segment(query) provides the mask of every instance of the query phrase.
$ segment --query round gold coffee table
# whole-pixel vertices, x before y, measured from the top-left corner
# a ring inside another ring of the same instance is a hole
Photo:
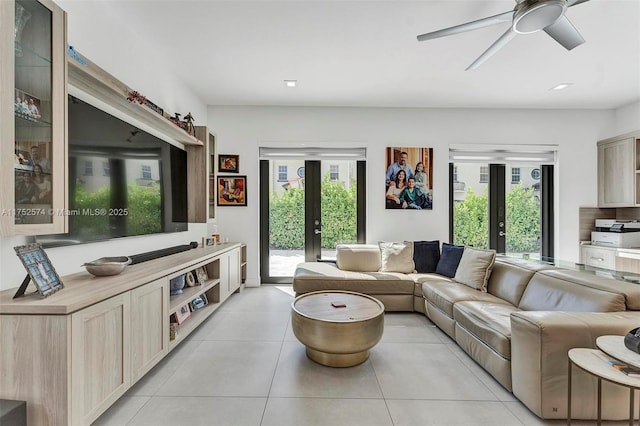
[[[369,351],[382,337],[384,325],[384,305],[378,300],[370,296],[354,292],[340,291],[322,291],[304,294],[296,298],[292,304],[292,327],[295,335],[306,347],[307,356],[314,361],[325,366],[336,367],[349,367],[357,365],[367,360],[369,356]]]

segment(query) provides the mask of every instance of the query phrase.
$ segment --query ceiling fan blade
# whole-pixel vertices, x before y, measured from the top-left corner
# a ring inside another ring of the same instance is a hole
[[[459,25],[436,31],[416,36],[418,41],[424,41],[465,32],[470,31],[505,22],[512,22],[513,11],[509,11],[504,13]]]
[[[567,3],[567,7],[568,7],[574,6],[588,1],[590,0],[568,0]]]
[[[565,16],[561,16],[555,23],[543,29],[545,32],[568,50],[571,50],[586,41],[584,39],[580,34],[576,28],[572,24]]]
[[[479,67],[483,63],[496,53],[502,48],[518,34],[511,27],[497,40],[479,57],[465,70],[473,70]]]

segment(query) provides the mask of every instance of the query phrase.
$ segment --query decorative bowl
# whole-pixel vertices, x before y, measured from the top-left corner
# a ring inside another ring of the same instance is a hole
[[[183,293],[183,289],[185,285],[185,274],[176,277],[170,280],[170,295],[178,295]]]
[[[87,271],[95,276],[103,276],[116,275],[122,272],[126,266],[132,262],[131,258],[127,256],[120,256],[118,257],[105,257],[89,262],[83,264]]]

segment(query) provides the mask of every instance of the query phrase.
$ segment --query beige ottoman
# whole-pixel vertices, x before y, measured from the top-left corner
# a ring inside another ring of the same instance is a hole
[[[359,293],[343,291],[323,291],[304,294],[296,298],[292,304],[292,327],[295,335],[306,347],[307,357],[320,364],[332,367],[348,367],[357,365],[367,360],[369,355],[369,350],[382,338],[384,323],[384,305],[373,297]]]

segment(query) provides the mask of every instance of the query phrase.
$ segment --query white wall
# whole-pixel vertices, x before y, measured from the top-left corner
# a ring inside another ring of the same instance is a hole
[[[578,207],[595,206],[597,201],[596,141],[617,133],[615,111],[579,110],[520,110],[341,108],[238,107],[215,107],[209,106],[208,124],[218,135],[218,151],[230,154],[239,154],[241,158],[241,174],[247,174],[248,207],[218,208],[217,213],[221,233],[232,240],[248,242],[248,282],[257,282],[259,275],[259,213],[258,209],[259,169],[258,146],[314,146],[367,146],[367,240],[372,243],[381,240],[400,240],[437,239],[448,242],[448,150],[450,144],[556,144],[560,146],[556,176],[556,256],[562,259],[577,261],[579,257],[578,244]],[[384,149],[389,146],[430,146],[434,148],[434,207],[432,211],[408,211],[386,210],[381,194],[384,190]]]
[[[614,136],[636,131],[640,129],[640,102],[636,102],[622,107],[615,110],[615,134],[609,136]]]
[[[135,35],[135,23],[125,16],[115,16],[108,2],[60,0],[55,2],[68,12],[68,42],[89,59],[135,90],[146,96],[153,102],[171,113],[178,112],[184,114],[192,111],[196,125],[206,125],[207,106],[182,80],[165,71],[165,62],[175,58],[163,58],[153,55],[154,49]],[[199,241],[209,233],[206,224],[190,224],[188,232],[140,237],[133,237],[98,243],[63,248],[47,249],[47,253],[59,274],[64,275],[84,270],[80,264],[105,256],[117,256],[134,254]],[[26,273],[12,247],[30,242],[32,238],[16,237],[12,238],[0,238],[0,289],[18,287]]]

